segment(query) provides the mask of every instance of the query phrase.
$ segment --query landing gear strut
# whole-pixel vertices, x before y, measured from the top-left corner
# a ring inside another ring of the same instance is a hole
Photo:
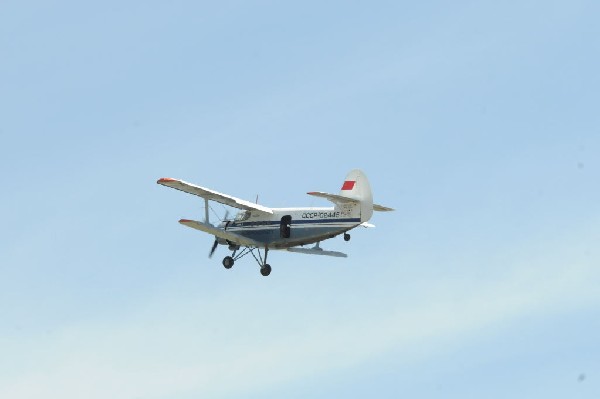
[[[267,262],[268,248],[265,248],[264,253],[264,261],[261,255],[260,250],[261,249],[257,248],[256,249],[258,253],[258,257],[256,256],[252,250],[251,251],[251,252],[258,264],[259,264],[260,268],[261,275],[266,276],[270,274],[272,269],[270,265],[265,262]]]
[[[343,237],[346,242],[350,240],[351,237],[350,234],[346,233],[345,232]]]

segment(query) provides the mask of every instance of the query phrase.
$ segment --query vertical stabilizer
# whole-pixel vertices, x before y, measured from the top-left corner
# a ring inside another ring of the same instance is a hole
[[[361,222],[366,222],[371,218],[373,211],[373,201],[371,189],[369,182],[365,174],[361,170],[355,169],[348,173],[342,186],[340,193],[341,196],[358,200],[360,201],[361,213]]]

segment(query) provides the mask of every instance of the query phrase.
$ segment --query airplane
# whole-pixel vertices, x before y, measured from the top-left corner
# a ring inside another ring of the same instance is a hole
[[[179,224],[208,233],[216,237],[209,254],[209,259],[213,255],[218,245],[227,245],[232,254],[223,258],[222,265],[229,270],[237,260],[248,254],[252,255],[260,267],[260,271],[263,276],[268,276],[273,268],[266,262],[269,250],[284,250],[297,253],[338,257],[348,257],[345,253],[325,250],[320,247],[320,242],[342,234],[345,241],[350,241],[349,231],[356,227],[375,227],[369,221],[374,211],[388,212],[394,209],[373,203],[371,188],[367,177],[361,170],[355,169],[347,174],[339,194],[331,194],[317,191],[306,193],[312,196],[327,199],[333,203],[334,207],[317,207],[271,208],[224,194],[180,180],[172,178],[161,178],[156,183],[201,197],[205,202],[205,217],[204,222],[186,219],[179,220]],[[216,227],[209,222],[209,200],[240,209],[239,213],[231,220],[227,215]],[[302,248],[309,244],[316,244],[310,248]]]

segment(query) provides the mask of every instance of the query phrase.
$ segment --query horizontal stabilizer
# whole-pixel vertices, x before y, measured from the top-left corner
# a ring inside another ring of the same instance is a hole
[[[322,255],[336,257],[341,257],[346,258],[347,254],[341,252],[333,251],[329,251],[321,249],[309,248],[301,248],[293,247],[291,248],[287,248],[286,250],[290,252],[292,252],[313,255]]]
[[[336,204],[359,204],[360,202],[359,200],[346,197],[340,195],[332,194],[321,192],[309,192],[306,194],[310,195],[324,198]]]
[[[393,210],[395,209],[391,208],[376,204],[373,204],[373,210],[376,211],[384,212],[391,211],[395,211]]]
[[[264,245],[251,239],[238,234],[220,229],[208,224],[193,220],[181,219],[179,223],[188,227],[192,228],[208,233],[237,245],[256,247],[260,247]]]
[[[272,209],[254,203],[221,193],[180,180],[171,178],[161,178],[156,183],[169,187],[213,201],[217,202],[240,209],[263,212],[269,214],[273,214]]]

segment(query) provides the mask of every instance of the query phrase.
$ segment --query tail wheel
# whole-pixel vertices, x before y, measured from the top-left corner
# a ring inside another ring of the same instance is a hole
[[[228,256],[224,258],[222,262],[224,267],[227,269],[228,269],[232,268],[234,264],[234,259],[230,256]]]
[[[269,264],[265,264],[261,269],[260,271],[263,276],[268,276],[271,272],[271,266]]]
[[[351,237],[350,234],[346,233],[345,232],[344,236],[343,236],[345,241],[349,241]]]

